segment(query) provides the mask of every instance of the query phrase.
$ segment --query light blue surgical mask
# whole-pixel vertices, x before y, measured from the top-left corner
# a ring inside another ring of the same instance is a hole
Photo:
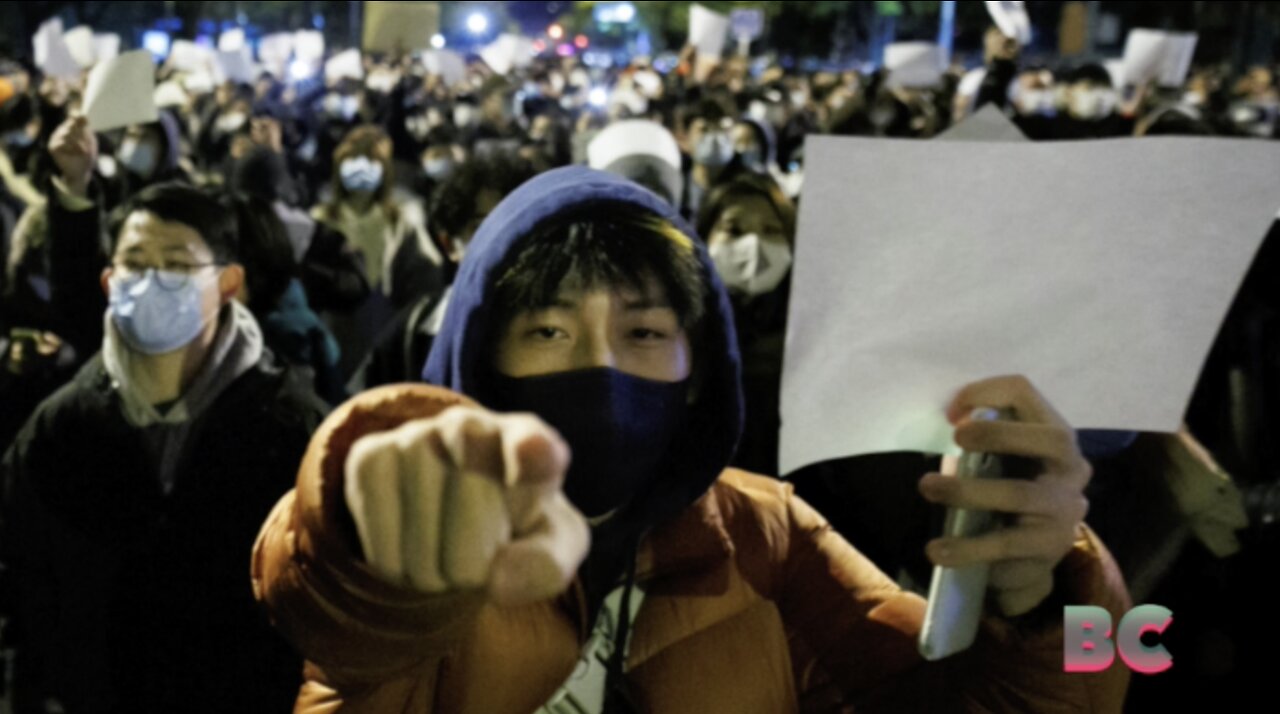
[[[431,159],[424,162],[424,172],[430,178],[436,181],[441,181],[447,178],[453,173],[454,167],[454,163],[451,159],[443,158]]]
[[[124,341],[135,351],[151,355],[173,352],[192,342],[204,329],[206,322],[202,309],[204,292],[211,278],[150,268],[140,275],[113,276],[110,282],[109,315]]]
[[[2,141],[5,145],[17,148],[25,148],[31,146],[34,142],[34,138],[21,128],[4,134]]]
[[[382,165],[365,157],[358,157],[344,160],[340,166],[340,177],[343,185],[349,192],[374,192],[380,187],[383,177],[383,169]]]
[[[720,132],[712,132],[702,136],[694,150],[693,159],[695,163],[712,168],[721,168],[729,164],[734,156],[734,148],[731,137],[726,133]]]
[[[122,142],[117,157],[122,165],[139,177],[148,178],[155,172],[158,164],[158,153],[154,145],[149,142],[140,142],[135,139],[127,139]]]
[[[359,110],[359,99],[354,96],[350,96],[334,93],[325,96],[322,102],[323,109],[330,117],[350,121],[355,117]]]

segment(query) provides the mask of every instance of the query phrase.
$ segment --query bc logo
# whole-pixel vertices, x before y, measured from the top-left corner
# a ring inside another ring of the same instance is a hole
[[[1094,606],[1065,606],[1064,611],[1064,671],[1072,673],[1088,673],[1104,671],[1112,665],[1117,652],[1131,670],[1144,674],[1156,674],[1172,668],[1173,656],[1161,645],[1146,646],[1140,638],[1149,631],[1161,635],[1172,622],[1172,611],[1157,605],[1141,605],[1131,610],[1122,619],[1112,644],[1112,618],[1107,610]]]

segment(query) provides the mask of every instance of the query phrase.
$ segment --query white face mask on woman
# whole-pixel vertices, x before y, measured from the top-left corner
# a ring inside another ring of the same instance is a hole
[[[722,280],[731,291],[757,296],[771,292],[782,282],[789,270],[792,258],[789,246],[785,242],[767,241],[754,233],[719,242],[709,249],[709,253]]]

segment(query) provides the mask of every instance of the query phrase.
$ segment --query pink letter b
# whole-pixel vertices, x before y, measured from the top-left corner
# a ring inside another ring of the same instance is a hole
[[[1064,671],[1074,673],[1089,673],[1105,671],[1114,662],[1115,648],[1110,639],[1112,620],[1109,612],[1103,608],[1094,606],[1065,606],[1064,611]]]

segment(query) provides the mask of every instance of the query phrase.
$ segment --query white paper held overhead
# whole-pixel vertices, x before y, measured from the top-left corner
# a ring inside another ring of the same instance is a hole
[[[313,30],[300,30],[294,33],[294,51],[297,59],[308,62],[316,62],[323,57],[325,50],[324,38],[321,32]]]
[[[365,51],[376,52],[407,52],[431,48],[431,38],[439,31],[440,6],[435,2],[389,2],[369,1],[364,3],[364,28],[362,46]]]
[[[699,55],[718,58],[722,55],[730,25],[730,18],[726,16],[695,4],[690,9],[690,16],[689,43],[696,47]]]
[[[240,49],[233,51],[217,51],[215,55],[215,65],[217,78],[221,81],[230,81],[243,84],[250,84],[254,82],[258,73],[253,61],[248,47],[243,45]]]
[[[67,48],[75,62],[82,68],[92,67],[96,60],[96,53],[94,45],[94,37],[92,28],[82,25],[66,32],[63,36]]]
[[[218,39],[217,48],[220,52],[237,52],[246,46],[246,39],[244,30],[241,28],[232,28],[221,33]]]
[[[55,17],[43,23],[33,37],[34,56],[36,64],[45,75],[66,79],[74,79],[80,77],[81,67],[72,56],[65,39],[61,20]]]
[[[175,70],[185,72],[198,72],[211,70],[213,62],[213,51],[206,47],[197,44],[189,40],[178,39],[173,41],[166,63]]]
[[[454,86],[464,81],[466,74],[466,66],[464,58],[457,53],[447,50],[431,50],[423,54],[423,63],[427,72],[440,76],[447,86]]]
[[[1138,28],[1131,31],[1127,37],[1123,59],[1125,84],[1137,85],[1154,81],[1160,86],[1179,87],[1185,83],[1198,39],[1197,33],[1170,33],[1164,31]]]
[[[120,35],[113,33],[100,33],[93,36],[94,49],[96,61],[104,61],[113,59],[119,55],[121,40]]]
[[[1246,140],[1167,138],[1048,143],[920,142],[814,136],[808,139],[782,388],[780,462],[784,472],[830,458],[897,450],[939,452],[953,449],[943,408],[958,387],[1001,374],[1025,374],[1074,427],[1173,432],[1178,428],[1201,366],[1234,294],[1280,205],[1280,147]]]
[[[96,131],[101,132],[136,124],[154,122],[158,117],[154,96],[155,92],[155,68],[152,56],[148,50],[137,50],[122,54],[111,60],[98,63],[89,73],[84,96],[84,111],[91,127]]]
[[[324,69],[325,81],[331,83],[346,79],[363,80],[364,74],[361,52],[356,49],[349,49],[332,57],[326,61]]]
[[[937,44],[926,42],[902,42],[889,44],[885,49],[884,66],[889,72],[888,82],[893,86],[918,88],[936,86],[941,82],[944,63],[942,50]]]

